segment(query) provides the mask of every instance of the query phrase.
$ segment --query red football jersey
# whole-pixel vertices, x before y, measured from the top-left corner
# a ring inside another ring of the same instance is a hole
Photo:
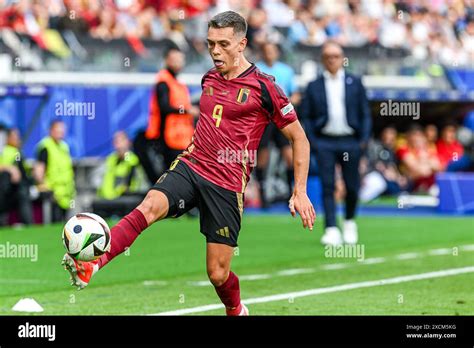
[[[281,89],[276,85],[272,76],[262,73],[253,65],[236,78],[227,81],[216,69],[212,69],[204,75],[201,83],[202,87],[202,94],[200,100],[200,115],[191,144],[182,154],[181,159],[189,165],[195,172],[216,185],[235,192],[244,192],[252,170],[256,163],[256,154],[264,129],[271,120],[280,130],[298,119],[292,105]]]

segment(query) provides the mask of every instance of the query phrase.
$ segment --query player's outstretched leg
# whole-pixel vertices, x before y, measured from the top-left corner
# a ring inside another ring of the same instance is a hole
[[[234,252],[233,247],[223,244],[211,243],[207,243],[207,255],[206,259],[207,263],[207,271],[209,279],[214,286],[217,294],[226,308],[226,314],[229,316],[248,316],[249,312],[246,306],[241,302],[240,295],[239,279],[230,269],[231,260]]]
[[[67,254],[64,257],[62,263],[66,270],[70,273],[71,285],[76,286],[81,289],[87,286],[92,276],[114,258],[129,248],[142,231],[154,222],[167,216],[169,206],[167,197],[162,192],[155,190],[150,190],[145,198],[139,206],[119,221],[111,230],[111,246],[110,251],[101,256],[98,260],[89,262],[81,261],[77,261]]]

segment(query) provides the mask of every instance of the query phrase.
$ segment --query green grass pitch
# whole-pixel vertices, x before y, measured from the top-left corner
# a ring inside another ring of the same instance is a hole
[[[12,307],[20,298],[34,298],[44,309],[44,315],[153,314],[219,303],[213,287],[206,283],[205,258],[205,239],[199,232],[199,221],[184,217],[179,219],[158,222],[142,234],[126,255],[119,256],[96,275],[85,290],[79,291],[69,285],[68,273],[59,265],[64,252],[61,239],[61,224],[55,225],[14,229],[0,228],[0,244],[38,244],[38,258],[36,262],[23,258],[0,258],[0,315],[13,315]],[[323,229],[320,218],[314,231],[302,230],[300,219],[294,219],[289,215],[244,216],[237,255],[233,259],[233,271],[241,277],[241,296],[245,300],[312,289],[323,288],[474,266],[474,220],[470,217],[359,217],[360,244],[365,247],[365,263],[352,258],[326,258],[324,248],[318,243]],[[252,315],[474,315],[474,272],[377,286],[359,287],[339,291],[249,304]],[[223,315],[222,308],[208,311],[191,313],[197,315]]]

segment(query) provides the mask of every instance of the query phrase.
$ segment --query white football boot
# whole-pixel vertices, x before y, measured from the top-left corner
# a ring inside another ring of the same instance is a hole
[[[338,227],[333,226],[335,227],[327,227],[324,234],[321,239],[321,243],[324,245],[335,246],[342,245],[343,241],[341,235],[341,234],[338,228]]]
[[[358,231],[357,226],[354,220],[345,220],[343,226],[343,237],[344,243],[353,245],[357,243],[358,239]]]

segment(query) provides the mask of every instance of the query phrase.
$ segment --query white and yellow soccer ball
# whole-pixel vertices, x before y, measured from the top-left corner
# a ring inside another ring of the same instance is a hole
[[[84,261],[91,261],[97,259],[106,252],[110,251],[111,243],[111,236],[109,227],[103,218],[93,213],[79,213],[69,219],[63,228],[62,237],[63,243],[68,254],[77,260]]]

